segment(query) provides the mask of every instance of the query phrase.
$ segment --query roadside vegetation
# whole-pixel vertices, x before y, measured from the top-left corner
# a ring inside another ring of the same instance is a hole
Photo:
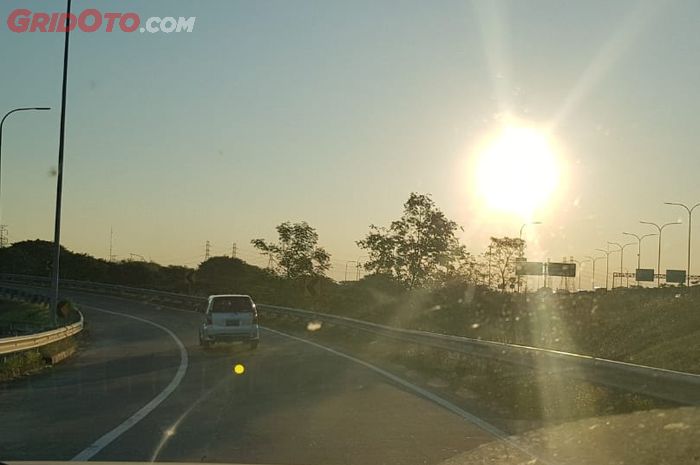
[[[29,303],[14,300],[0,299],[0,337],[7,335],[26,332],[32,332],[33,329],[46,327],[50,325],[49,311],[46,307]]]
[[[36,372],[51,365],[51,360],[60,355],[74,352],[77,346],[76,338],[71,337],[45,346],[37,349],[32,349],[0,356],[0,381],[6,381]],[[27,334],[43,330],[50,325],[49,310],[44,306],[14,300],[0,299],[0,337],[10,337]]]
[[[211,257],[196,268],[166,266],[144,261],[107,261],[63,249],[61,269],[63,278],[118,284],[199,295],[240,291],[252,295],[257,302],[308,309],[347,316],[395,326],[554,349],[684,371],[700,372],[700,286],[653,289],[631,288],[605,292],[553,293],[551,289],[543,289],[535,293],[517,293],[516,259],[524,256],[526,245],[521,239],[493,237],[487,249],[482,254],[473,254],[456,238],[460,227],[444,215],[429,196],[412,193],[404,205],[401,216],[386,226],[370,225],[367,235],[356,242],[369,257],[363,265],[368,275],[358,281],[336,282],[326,276],[330,258],[314,228],[306,223],[282,222],[276,229],[276,240],[255,238],[251,242],[267,260],[268,266],[262,269],[240,259],[222,256]],[[0,273],[48,276],[52,244],[37,240],[20,242],[0,250]]]

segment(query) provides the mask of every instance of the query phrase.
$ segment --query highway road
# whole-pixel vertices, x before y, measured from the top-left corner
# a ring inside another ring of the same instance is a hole
[[[167,461],[308,464],[435,464],[494,440],[494,436],[447,409],[360,363],[282,334],[264,330],[259,348],[253,352],[245,346],[225,346],[208,350],[198,348],[196,331],[201,315],[106,297],[77,294],[70,296],[80,304],[87,321],[84,345],[72,359],[42,373],[0,385],[0,460],[61,460],[78,459],[128,461]],[[245,373],[237,376],[231,368],[238,363],[245,365]]]

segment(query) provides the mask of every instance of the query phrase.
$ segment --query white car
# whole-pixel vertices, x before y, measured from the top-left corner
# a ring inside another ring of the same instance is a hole
[[[216,342],[248,342],[252,350],[258,347],[259,337],[258,317],[256,307],[250,296],[244,295],[230,294],[232,295],[215,295],[209,296],[207,304],[204,310],[205,320],[199,330],[199,342],[201,346],[207,347]]]

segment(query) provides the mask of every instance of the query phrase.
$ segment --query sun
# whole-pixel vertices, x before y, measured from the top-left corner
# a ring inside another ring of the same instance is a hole
[[[508,126],[504,128],[493,137],[488,139],[477,152],[476,167],[474,172],[476,192],[484,206],[490,209],[519,215],[528,219],[539,209],[544,207],[554,194],[560,182],[560,169],[559,162],[551,143],[545,133],[536,129],[527,127]]]

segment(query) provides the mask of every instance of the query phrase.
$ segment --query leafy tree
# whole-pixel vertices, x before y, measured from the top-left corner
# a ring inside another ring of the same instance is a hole
[[[509,287],[513,288],[517,280],[515,270],[516,258],[524,256],[525,243],[523,239],[505,237],[501,238],[491,237],[490,245],[485,255],[488,262],[489,273],[489,277],[495,281],[497,287],[505,292]]]
[[[273,267],[276,273],[288,278],[294,278],[317,275],[323,276],[330,267],[330,254],[323,248],[318,246],[318,235],[315,229],[305,222],[297,223],[284,222],[276,227],[279,238],[278,243],[269,243],[262,239],[254,239],[250,242],[264,254],[268,255],[274,262]]]
[[[370,231],[365,238],[357,242],[358,246],[368,251],[370,260],[364,265],[366,269],[378,274],[386,274],[395,277],[408,289],[434,282],[439,282],[447,276],[453,276],[464,270],[469,257],[464,246],[460,244],[455,234],[459,227],[454,221],[449,220],[428,195],[411,193],[404,207],[403,216],[398,220],[392,222],[388,229],[370,225]]]
[[[437,273],[437,280],[442,283],[447,283],[451,281],[457,281],[472,284],[483,284],[485,277],[483,263],[479,262],[476,257],[466,251],[463,255],[455,259],[453,263],[443,271]]]

